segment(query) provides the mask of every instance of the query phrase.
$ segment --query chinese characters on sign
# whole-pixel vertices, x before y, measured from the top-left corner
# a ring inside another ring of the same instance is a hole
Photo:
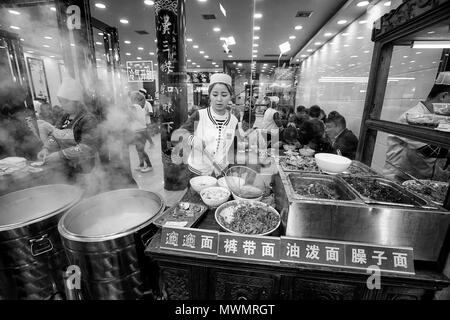
[[[204,254],[209,254],[216,255],[217,253],[218,231],[202,230],[202,229],[163,227],[162,229],[161,242],[160,247],[162,248],[181,251],[186,251]]]
[[[280,262],[279,256],[280,248],[280,238],[276,237],[254,236],[250,236],[226,233],[219,233],[218,257],[229,257],[238,259],[266,261],[275,262]]]
[[[337,266],[345,268],[366,269],[370,266],[376,265],[383,271],[414,274],[413,253],[413,248],[402,248],[384,247],[343,242],[281,237],[281,248],[280,257],[281,261],[322,265]]]
[[[235,259],[273,262],[278,263],[283,262],[311,264],[365,270],[370,267],[376,266],[382,271],[407,274],[414,274],[413,248],[398,248],[346,242],[298,238],[242,235],[199,229],[163,227],[160,247],[167,249],[200,253]]]
[[[128,61],[126,62],[127,68],[128,82],[133,82],[144,81],[149,82],[154,81],[155,77],[154,78],[153,63],[152,61]]]

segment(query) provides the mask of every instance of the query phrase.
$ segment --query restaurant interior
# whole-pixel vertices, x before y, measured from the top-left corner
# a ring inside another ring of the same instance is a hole
[[[32,299],[47,300],[145,299],[150,300],[312,300],[413,300],[450,300],[450,191],[450,91],[430,103],[430,91],[436,87],[450,89],[450,1],[388,0],[129,0],[9,0],[0,2],[0,279],[0,300]],[[190,171],[191,164],[185,141],[202,133],[181,131],[192,116],[204,121],[217,85],[230,81],[228,119],[236,119],[236,133],[250,121],[250,132],[259,134],[254,140],[236,144],[232,158],[224,167],[213,159],[209,175]],[[56,112],[78,89],[63,90],[66,78],[79,82],[85,105],[98,123],[102,143],[91,159],[93,169],[80,178],[66,177],[69,157],[85,150],[83,142],[92,137],[82,131],[77,113],[71,130],[69,117],[59,124]],[[312,106],[319,106],[324,113],[322,138],[332,141],[328,151],[320,151],[298,137],[297,146],[285,137],[290,128],[299,136],[304,129],[295,116],[302,105],[310,122]],[[335,137],[326,136],[335,113],[345,120],[343,128],[357,138],[352,157],[341,154],[345,146],[335,149]],[[146,106],[147,135],[139,147],[135,140],[129,110],[142,95]],[[366,270],[376,265],[383,279],[381,289],[368,286]],[[50,128],[60,149],[41,158],[40,153],[47,147],[45,128]],[[232,240],[263,248],[259,257],[247,247],[232,253],[227,245]],[[411,167],[403,167],[392,144],[397,136]],[[427,148],[427,168],[412,166],[417,146],[421,153]],[[232,209],[251,225],[246,229],[232,229],[238,219],[225,217]],[[185,244],[194,239],[213,239],[211,250]],[[75,139],[68,152],[63,150],[56,134]],[[242,183],[261,191],[255,196],[241,195]],[[378,200],[365,194],[377,186],[385,188]],[[277,135],[264,131],[267,121],[276,121]],[[276,254],[265,258],[264,245],[272,241]],[[71,286],[69,281],[81,271],[81,286]],[[292,245],[299,246],[306,256],[293,257]],[[328,255],[313,260],[312,247]],[[330,247],[342,249],[332,262]],[[272,108],[281,122],[267,117]],[[410,110],[421,103],[425,114]],[[267,215],[261,223],[254,210]],[[45,118],[44,106],[48,106],[53,114]],[[387,173],[399,169],[402,179]],[[179,247],[172,236],[181,234]]]

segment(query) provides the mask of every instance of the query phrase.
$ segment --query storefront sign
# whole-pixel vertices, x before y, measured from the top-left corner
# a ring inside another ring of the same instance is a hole
[[[127,68],[128,82],[137,82],[141,81],[148,82],[154,81],[153,61],[128,61],[126,62]]]
[[[219,233],[218,257],[223,257],[247,260],[254,260],[272,262],[280,262],[280,238],[276,237],[262,236],[250,236],[227,233]]]
[[[379,246],[333,241],[316,240],[285,237],[281,237],[281,248],[280,261],[299,263],[329,266],[336,266],[345,268],[360,269],[366,270],[372,266],[376,266],[382,271],[406,274],[414,274],[413,253],[413,248],[400,248]]]
[[[183,228],[163,227],[161,236],[160,245],[161,248],[166,249],[211,255],[217,255],[218,233],[217,231],[206,230],[202,229]]]

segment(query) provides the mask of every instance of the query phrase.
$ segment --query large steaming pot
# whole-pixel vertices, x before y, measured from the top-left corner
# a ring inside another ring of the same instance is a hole
[[[59,185],[46,185],[13,192],[0,197],[0,299],[48,299],[58,292],[64,293],[63,271],[67,264],[67,260],[57,228],[58,222],[64,212],[81,200],[83,194],[82,190],[74,186],[58,184]]]
[[[155,231],[151,223],[153,218],[164,209],[164,202],[158,194],[144,190],[134,189],[122,189],[104,193],[85,200],[64,214],[59,223],[58,228],[71,264],[76,265],[81,269],[81,294],[84,299],[141,299],[149,286],[148,267],[144,253],[145,246],[148,241]]]

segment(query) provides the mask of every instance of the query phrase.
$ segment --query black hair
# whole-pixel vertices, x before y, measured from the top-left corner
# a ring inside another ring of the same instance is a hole
[[[314,106],[311,106],[309,111],[309,115],[314,118],[319,118],[321,112],[321,108],[317,105],[312,105]]]
[[[302,105],[298,106],[297,105],[296,112],[306,112],[306,107]]]
[[[287,142],[295,140],[298,140],[298,132],[296,128],[294,127],[288,127],[283,130],[283,139],[286,143]]]
[[[225,83],[220,82],[216,82],[218,83],[215,83],[209,86],[208,91],[208,96],[210,96],[211,92],[216,84],[221,84],[225,85],[229,92],[230,96],[234,95],[233,94],[233,90],[231,86]]]
[[[446,92],[448,92],[450,95],[450,85],[440,84],[434,84],[429,94],[428,95],[427,99],[432,99],[434,98],[441,93]]]
[[[336,111],[331,111],[325,121],[327,123],[333,123],[337,126],[339,126],[343,128],[346,128],[346,121],[344,117]]]

